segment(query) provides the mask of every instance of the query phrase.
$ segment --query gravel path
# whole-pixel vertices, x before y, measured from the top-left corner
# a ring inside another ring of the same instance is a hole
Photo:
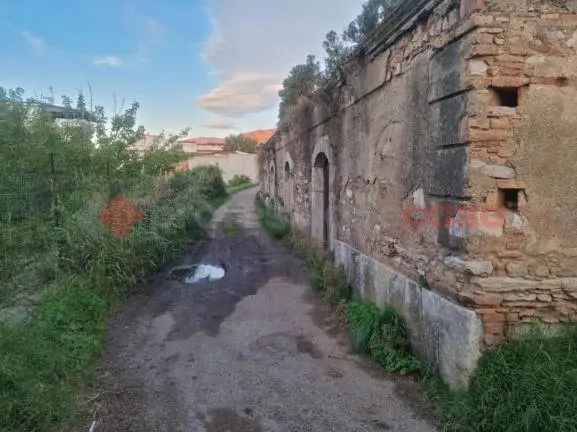
[[[179,277],[170,277],[170,269],[160,273],[142,290],[145,294],[133,296],[110,325],[102,386],[107,394],[99,408],[96,432],[153,431],[259,432],[312,431],[392,431],[425,432],[436,430],[418,384],[409,378],[388,377],[368,362],[351,353],[346,335],[324,305],[311,293],[303,263],[283,247],[269,239],[259,226],[254,205],[256,190],[252,189],[237,194],[215,214],[210,241],[190,251],[177,266],[199,263],[224,266],[227,272],[225,279],[186,286]]]

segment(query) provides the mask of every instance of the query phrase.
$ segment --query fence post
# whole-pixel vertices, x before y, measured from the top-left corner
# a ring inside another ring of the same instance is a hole
[[[51,180],[51,187],[52,203],[53,215],[55,227],[60,227],[60,220],[58,206],[58,197],[56,185],[56,176],[55,157],[54,153],[50,153],[49,156],[50,160]]]

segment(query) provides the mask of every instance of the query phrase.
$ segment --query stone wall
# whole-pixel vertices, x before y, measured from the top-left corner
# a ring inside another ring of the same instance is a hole
[[[453,385],[465,385],[482,350],[521,330],[525,324],[536,320],[552,325],[577,319],[577,219],[571,215],[577,208],[577,176],[571,168],[577,161],[577,134],[572,130],[577,121],[577,108],[571,105],[577,91],[577,2],[558,0],[407,0],[371,38],[347,66],[344,80],[303,99],[282,119],[279,130],[263,149],[261,172],[262,191],[279,199],[295,226],[335,253],[336,260],[344,265],[357,290],[378,304],[395,304],[407,319],[415,348]]]

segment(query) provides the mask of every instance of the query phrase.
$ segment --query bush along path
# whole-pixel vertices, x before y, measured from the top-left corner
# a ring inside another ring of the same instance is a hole
[[[433,403],[443,431],[454,432],[577,432],[577,329],[573,327],[552,330],[536,327],[529,329],[525,335],[486,353],[482,358],[468,390],[452,391],[411,354],[405,324],[396,312],[388,308],[381,310],[373,304],[351,300],[351,293],[342,270],[337,268],[305,240],[293,231],[274,203],[265,204],[263,200],[257,200],[261,224],[272,237],[282,241],[306,258],[313,285],[327,303],[337,306],[333,310],[348,327],[352,345],[356,351],[364,353],[388,373],[415,374],[420,377],[429,399]]]
[[[28,323],[23,325],[7,325],[0,327],[0,430],[8,432],[61,430],[61,424],[72,420],[76,412],[75,396],[80,384],[91,380],[98,355],[102,351],[107,321],[111,310],[135,285],[179,255],[187,243],[204,238],[204,228],[215,208],[225,201],[227,194],[218,169],[201,167],[187,174],[179,174],[160,187],[161,192],[148,197],[146,208],[130,207],[131,198],[111,199],[112,204],[100,211],[96,208],[89,208],[69,219],[66,225],[62,227],[58,250],[59,266],[58,276],[41,292],[39,303]],[[139,217],[133,225],[127,207]]]

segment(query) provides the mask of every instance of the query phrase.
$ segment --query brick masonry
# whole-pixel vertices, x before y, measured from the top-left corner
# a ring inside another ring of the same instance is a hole
[[[260,172],[262,192],[283,202],[285,211],[297,227],[333,250],[343,244],[454,304],[474,312],[482,323],[481,350],[518,334],[532,321],[554,326],[577,321],[577,175],[574,170],[577,160],[577,0],[415,0],[405,2],[366,43],[361,53],[346,65],[345,79],[339,84],[303,98],[280,122],[279,132],[262,148]],[[325,191],[323,172],[317,158],[322,154],[328,159],[328,186]],[[370,299],[383,298],[376,286],[363,294]]]

